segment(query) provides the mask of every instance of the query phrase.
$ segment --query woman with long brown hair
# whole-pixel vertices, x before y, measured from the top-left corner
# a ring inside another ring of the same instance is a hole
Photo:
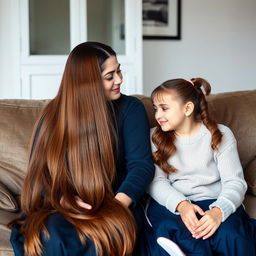
[[[190,80],[180,79],[167,80],[153,91],[151,96],[155,110],[155,115],[158,125],[152,132],[153,159],[156,165],[155,177],[149,188],[149,192],[152,197],[147,209],[147,216],[153,227],[153,242],[149,243],[152,255],[168,255],[161,247],[156,244],[156,238],[161,237],[169,239],[178,244],[187,256],[206,255],[255,255],[255,247],[254,228],[242,205],[247,186],[243,176],[243,172],[237,150],[237,142],[232,132],[228,127],[216,123],[209,115],[206,97],[211,91],[211,85],[203,78],[194,78]],[[170,242],[170,249],[177,250],[177,246]],[[167,248],[163,242],[168,240],[162,240],[162,244]]]
[[[11,239],[15,254],[32,256],[41,255],[132,255],[136,240],[136,225],[134,219],[138,222],[141,210],[138,201],[155,174],[151,158],[148,122],[143,104],[134,97],[122,95],[120,91],[122,76],[120,65],[112,48],[104,44],[93,42],[87,42],[79,45],[73,49],[68,58],[58,94],[44,109],[36,124],[32,142],[30,159],[21,197],[21,207],[23,215],[12,223],[13,229]]]

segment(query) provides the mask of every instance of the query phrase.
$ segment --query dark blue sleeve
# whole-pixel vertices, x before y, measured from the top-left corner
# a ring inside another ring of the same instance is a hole
[[[42,244],[42,252],[41,256],[97,256],[94,244],[91,240],[87,240],[85,245],[82,244],[76,231],[72,224],[65,219],[62,214],[56,213],[48,217],[45,224],[48,232],[50,236],[47,238],[41,230],[40,236],[40,240]],[[19,231],[20,225],[15,224],[13,229],[11,233],[10,241],[13,247],[14,252],[15,256],[21,256],[25,255],[24,250],[24,239],[23,235]]]
[[[123,104],[126,106],[122,109],[123,113],[121,136],[124,149],[125,162],[125,166],[127,171],[126,177],[119,188],[117,192],[122,192],[129,196],[135,204],[138,199],[146,190],[153,178],[155,169],[153,164],[152,157],[150,139],[150,131],[148,119],[146,113],[144,106],[141,101],[133,97],[129,97],[125,96],[129,99],[129,104]]]
[[[12,228],[11,236],[10,237],[10,241],[12,245],[14,253],[15,256],[23,256],[25,254],[24,251],[24,238],[20,232],[19,233],[20,225],[16,224],[14,224]]]

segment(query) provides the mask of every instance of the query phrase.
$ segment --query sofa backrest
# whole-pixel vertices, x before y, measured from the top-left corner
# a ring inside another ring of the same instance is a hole
[[[42,108],[47,102],[43,100],[0,100],[0,189],[0,208],[6,207],[10,210],[15,211],[17,207],[16,203],[20,200],[13,200],[13,197],[17,199],[20,195],[22,184],[26,171],[28,159],[28,150],[31,136],[35,122]],[[8,204],[8,199],[10,199],[10,204]]]
[[[31,136],[34,124],[42,109],[48,101],[42,100],[0,100],[0,208],[4,208],[11,211],[17,210],[19,200],[17,199],[20,195],[23,180],[26,173],[28,158],[28,150]],[[238,142],[238,148],[239,154],[244,170],[245,175],[249,188],[250,192],[256,195],[256,116],[255,112],[256,108],[256,90],[250,91],[233,92],[211,95],[208,97],[209,107],[209,111],[212,116],[217,122],[229,126],[233,131]],[[134,95],[142,101],[146,109],[149,119],[151,127],[155,127],[156,123],[154,117],[154,110],[150,98],[142,95]]]

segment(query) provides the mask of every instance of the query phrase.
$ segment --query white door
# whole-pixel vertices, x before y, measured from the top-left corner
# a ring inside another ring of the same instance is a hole
[[[124,76],[124,83],[122,88],[122,92],[128,94],[142,93],[142,29],[141,22],[142,18],[141,5],[141,1],[133,0],[110,0],[106,1],[98,0],[20,0],[21,34],[21,55],[20,59],[21,87],[21,97],[29,99],[38,99],[53,98],[56,94],[59,86],[67,56],[71,49],[78,44],[84,41],[100,41],[113,47],[117,52]]]
[[[56,95],[60,82],[67,56],[71,49],[76,45],[85,40],[85,24],[82,20],[85,7],[85,2],[81,0],[29,0],[20,0],[21,34],[21,94],[22,98],[33,99],[39,99],[52,98]]]

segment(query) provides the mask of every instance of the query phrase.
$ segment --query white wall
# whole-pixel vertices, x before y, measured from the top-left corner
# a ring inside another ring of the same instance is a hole
[[[212,85],[214,92],[232,91],[250,89],[256,89],[256,4],[256,0],[182,0],[182,40],[156,40],[152,41],[146,40],[143,41],[143,65],[144,93],[149,96],[151,91],[162,82],[168,79],[177,77],[190,78],[200,76],[206,78]],[[0,0],[0,98],[19,98],[21,95],[20,83],[19,34],[19,12],[17,4],[17,0]]]
[[[19,11],[17,3],[16,4],[17,0],[0,0],[0,98],[20,98],[21,94],[20,83],[20,74],[19,70],[20,66],[19,51],[19,46],[20,42],[19,35]]]
[[[256,89],[256,0],[182,0],[182,23],[181,40],[143,40],[143,64],[144,94],[149,95],[153,89],[165,80],[179,77],[187,79],[194,77],[202,77],[208,80],[211,84],[213,93],[220,92],[253,89]]]

